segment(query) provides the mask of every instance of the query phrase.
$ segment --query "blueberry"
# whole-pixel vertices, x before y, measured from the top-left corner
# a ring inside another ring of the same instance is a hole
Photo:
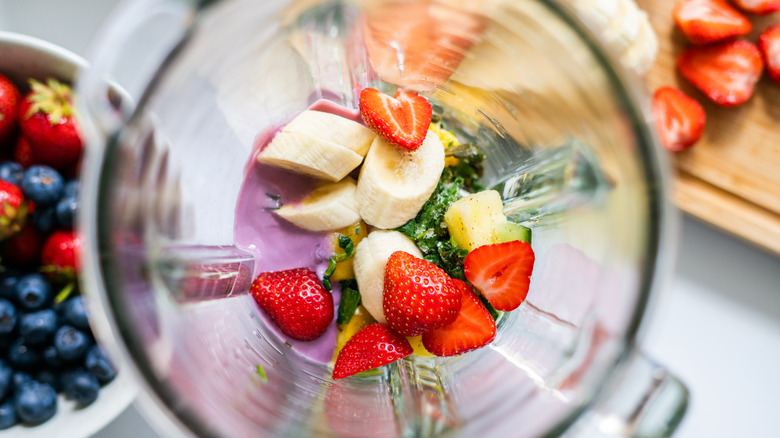
[[[79,406],[84,407],[89,405],[95,401],[98,395],[100,387],[98,380],[92,373],[81,370],[68,373],[67,377],[63,377],[63,386],[65,394],[76,402]]]
[[[0,405],[0,430],[8,429],[8,428],[12,427],[18,423],[18,418],[14,404],[13,399],[9,399]]]
[[[19,324],[19,332],[22,338],[24,338],[26,344],[31,346],[40,345],[51,339],[58,326],[58,315],[52,308],[42,310],[26,314],[21,317]]]
[[[61,380],[59,375],[53,371],[48,369],[43,369],[34,374],[34,380],[38,382],[48,384],[53,387],[57,391],[61,391]]]
[[[10,393],[13,388],[13,376],[14,372],[10,365],[4,361],[0,359],[0,400],[2,400],[6,395]]]
[[[18,318],[16,307],[9,301],[5,299],[0,299],[0,334],[6,335],[12,332],[16,326]]]
[[[77,214],[79,205],[78,200],[75,196],[65,196],[60,199],[56,206],[56,217],[59,224],[65,228],[72,228],[75,216]]]
[[[21,371],[15,371],[12,378],[12,383],[14,391],[18,391],[22,386],[34,380],[31,375],[25,372]]]
[[[57,221],[56,206],[44,206],[36,208],[32,215],[31,219],[33,226],[43,233],[49,233],[55,229],[57,225]]]
[[[31,381],[21,386],[15,395],[14,400],[17,413],[20,419],[25,423],[29,425],[35,425],[40,424],[53,417],[56,412],[57,408],[56,392],[53,387],[47,384]]]
[[[20,186],[22,182],[24,173],[24,168],[18,163],[10,161],[6,161],[0,164],[0,179],[11,183]]]
[[[41,361],[41,357],[40,353],[26,344],[25,343],[23,338],[18,338],[10,347],[8,353],[8,359],[16,368],[23,369],[28,369],[37,366]]]
[[[85,366],[89,372],[96,376],[96,377],[101,384],[109,383],[116,375],[116,370],[108,359],[99,345],[95,345],[90,348],[87,354],[85,361]]]
[[[51,286],[44,278],[41,274],[35,273],[24,275],[19,279],[16,285],[16,299],[21,308],[28,310],[36,310],[46,306],[50,301],[52,293]]]
[[[20,274],[15,271],[10,269],[6,269],[0,276],[0,298],[3,298],[11,300],[15,299],[15,288],[19,278]]]
[[[63,361],[54,345],[50,345],[43,350],[42,355],[43,360],[46,365],[51,368],[59,368],[63,363]]]
[[[76,296],[66,300],[61,307],[62,314],[66,323],[83,330],[88,330],[89,326],[87,314],[82,296]]]
[[[74,179],[66,182],[64,188],[63,193],[63,197],[73,197],[78,198],[80,190],[80,183],[78,179]]]
[[[72,326],[64,325],[59,328],[55,334],[53,343],[56,348],[59,355],[64,361],[74,361],[83,358],[90,345],[90,340],[87,335]]]
[[[25,171],[21,187],[23,192],[26,197],[41,206],[54,204],[61,198],[64,188],[64,181],[61,175],[54,169],[50,167],[42,165],[34,165]]]

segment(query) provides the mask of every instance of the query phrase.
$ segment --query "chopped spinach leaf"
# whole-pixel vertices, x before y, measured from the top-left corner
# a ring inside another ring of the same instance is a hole
[[[322,281],[324,286],[329,290],[331,289],[331,284],[330,279],[336,268],[337,263],[347,260],[353,256],[355,248],[352,239],[344,235],[339,233],[338,236],[339,247],[344,250],[344,252],[338,253],[330,257],[329,262]]]
[[[357,308],[361,301],[361,297],[357,289],[357,284],[355,280],[346,280],[341,282],[341,298],[337,315],[337,324],[345,324],[349,323]]]
[[[268,383],[268,379],[265,371],[262,365],[258,364],[256,367],[256,372],[263,382]]]

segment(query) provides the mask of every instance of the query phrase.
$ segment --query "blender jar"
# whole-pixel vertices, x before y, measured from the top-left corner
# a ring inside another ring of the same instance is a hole
[[[96,37],[91,68],[78,84],[85,129],[89,138],[81,229],[87,230],[84,274],[100,333],[114,337],[116,352],[126,358],[139,381],[149,411],[167,436],[182,435],[247,437],[540,436],[606,434],[664,437],[672,433],[685,411],[687,392],[681,383],[636,350],[639,329],[653,290],[670,265],[669,242],[674,223],[665,196],[665,168],[650,132],[645,96],[564,2],[541,0],[211,1],[141,0],[120,5]],[[422,93],[461,138],[478,144],[486,155],[483,185],[501,192],[507,216],[532,229],[536,263],[526,303],[499,319],[497,339],[485,348],[452,358],[409,357],[372,374],[334,381],[327,360],[314,360],[300,344],[288,342],[267,325],[247,290],[265,261],[236,244],[237,202],[246,174],[252,172],[257,139],[321,99],[355,110],[360,90],[368,85],[391,93],[397,86]]]

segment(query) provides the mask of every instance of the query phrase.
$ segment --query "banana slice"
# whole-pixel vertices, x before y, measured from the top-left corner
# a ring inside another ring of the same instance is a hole
[[[365,222],[378,228],[388,229],[398,227],[416,216],[422,206],[434,191],[444,167],[444,146],[436,134],[430,131],[417,151],[403,153],[379,137],[374,140],[362,167],[358,181],[356,197],[360,214]]]
[[[422,253],[413,241],[398,231],[380,230],[374,230],[356,246],[353,258],[353,265],[356,279],[361,296],[361,302],[377,322],[386,323],[383,307],[383,297],[384,273],[388,259],[394,251],[404,251],[422,259]]]
[[[330,231],[340,229],[355,223],[360,220],[355,199],[355,194],[357,186],[355,180],[350,177],[335,183],[327,183],[317,188],[299,203],[291,204],[285,204],[274,213],[301,228],[312,231]]]
[[[360,164],[376,136],[370,129],[352,120],[329,113],[308,110],[303,112],[283,128],[258,155],[257,160],[261,163],[283,168],[319,179],[335,182],[341,180]]]

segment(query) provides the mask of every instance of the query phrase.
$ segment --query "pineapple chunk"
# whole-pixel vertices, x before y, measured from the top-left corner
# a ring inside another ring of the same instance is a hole
[[[345,251],[338,245],[338,233],[350,238],[355,246],[365,237],[367,236],[368,232],[366,223],[361,220],[357,223],[347,227],[333,234],[332,243],[336,254],[342,253]],[[331,281],[341,281],[355,278],[352,258],[336,263],[336,267],[331,277]]]
[[[448,131],[443,128],[437,123],[432,123],[429,128],[432,131],[438,136],[445,148],[453,147],[461,144],[457,139],[454,134]],[[445,157],[445,166],[450,167],[454,166],[458,164],[458,158],[451,156],[447,156],[449,157]]]
[[[362,328],[376,322],[369,312],[361,304],[357,308],[355,313],[347,324],[339,324],[335,349],[333,358],[336,359],[339,353],[349,339],[357,333]]]
[[[436,357],[427,350],[424,346],[422,342],[422,335],[414,337],[407,337],[407,339],[414,350],[413,353],[414,354],[421,357]]]
[[[503,204],[499,193],[493,189],[473,194],[457,201],[450,206],[445,214],[444,219],[450,234],[455,240],[459,247],[470,251],[482,245],[497,243],[501,241],[495,225],[507,222],[507,219],[503,212]]]

